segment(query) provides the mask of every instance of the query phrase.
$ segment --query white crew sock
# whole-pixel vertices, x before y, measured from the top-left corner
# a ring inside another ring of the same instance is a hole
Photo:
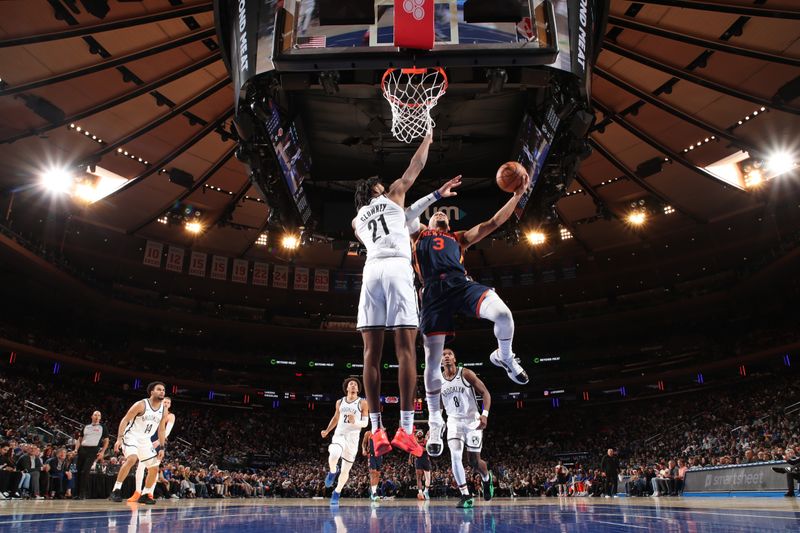
[[[382,427],[381,414],[380,412],[376,413],[369,412],[369,416],[371,424],[371,430],[374,435]]]
[[[413,432],[414,416],[414,411],[400,411],[400,425],[409,435]]]

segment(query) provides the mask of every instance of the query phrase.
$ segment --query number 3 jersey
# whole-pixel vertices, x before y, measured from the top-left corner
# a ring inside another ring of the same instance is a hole
[[[355,219],[355,233],[365,246],[367,250],[367,262],[384,258],[402,257],[411,260],[411,250],[410,237],[406,222],[404,209],[396,203],[385,196],[380,196],[375,198],[367,205],[359,209]]]
[[[455,275],[466,276],[466,272],[463,262],[463,249],[460,242],[460,234],[432,229],[426,229],[420,233],[415,243],[414,254],[415,268],[424,285],[428,285],[434,281]]]
[[[152,436],[157,434],[158,428],[164,414],[164,408],[163,401],[157,410],[152,408],[148,399],[144,399],[144,413],[136,416],[129,424],[124,433],[124,438],[133,441],[150,441]]]

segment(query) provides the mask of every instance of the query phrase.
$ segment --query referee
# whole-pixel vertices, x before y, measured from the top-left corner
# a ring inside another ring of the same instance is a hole
[[[100,411],[94,411],[91,418],[93,422],[84,426],[80,439],[76,442],[77,460],[78,488],[78,499],[89,499],[90,495],[90,488],[89,484],[91,468],[95,461],[102,458],[109,444],[108,432],[105,426],[101,424],[101,415]]]

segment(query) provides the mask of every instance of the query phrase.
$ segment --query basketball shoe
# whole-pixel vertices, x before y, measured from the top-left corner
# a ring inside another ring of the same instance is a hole
[[[136,491],[128,500],[127,498],[127,502],[133,503],[137,503],[141,495],[142,494],[138,491]]]
[[[495,350],[490,356],[490,361],[496,366],[503,368],[512,381],[520,385],[525,385],[529,383],[529,378],[527,374],[520,364],[520,358],[512,356],[510,359],[503,359],[500,354],[499,350]]]
[[[429,421],[429,436],[426,445],[426,450],[431,457],[437,457],[441,455],[443,451],[443,437],[445,429],[444,421],[442,417],[441,410],[434,410],[430,412]]]
[[[399,428],[396,433],[391,443],[392,446],[398,448],[419,458],[423,455],[424,449],[413,436],[408,434],[403,428]],[[377,447],[376,449],[376,456],[377,454]]]
[[[392,445],[388,442],[388,437],[384,428],[380,428],[371,435],[371,438],[375,452],[375,456],[378,457],[383,455],[392,451]]]

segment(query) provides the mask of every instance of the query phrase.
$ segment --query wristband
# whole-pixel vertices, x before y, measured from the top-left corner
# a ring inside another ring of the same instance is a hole
[[[485,409],[484,409],[481,414],[481,416],[488,417],[489,415],[489,410]]]
[[[437,201],[441,199],[442,197],[441,192],[440,194],[438,190],[435,190],[433,193],[434,196]]]

